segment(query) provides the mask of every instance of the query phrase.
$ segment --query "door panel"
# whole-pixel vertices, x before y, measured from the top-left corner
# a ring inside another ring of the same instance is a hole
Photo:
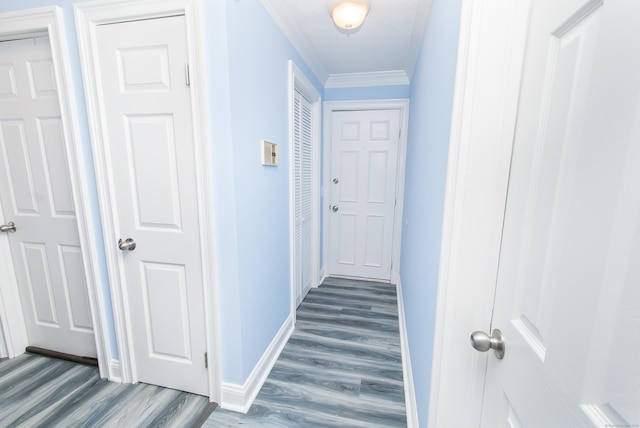
[[[0,43],[0,150],[0,163],[3,167],[0,179],[0,199],[5,220],[16,223],[17,232],[4,234],[0,238],[9,240],[30,345],[75,355],[96,357],[96,349],[72,193],[50,47],[47,37]]]
[[[533,3],[510,180],[492,328],[501,328],[507,344],[504,361],[489,356],[482,426],[491,427],[515,421],[522,426],[632,426],[640,423],[640,372],[636,357],[640,351],[640,332],[637,314],[640,303],[638,258],[640,254],[640,199],[638,195],[640,147],[640,61],[619,46],[639,46],[640,32],[633,18],[640,12],[640,5],[631,1],[609,2],[566,0]]]
[[[139,381],[208,395],[208,376],[204,357],[206,349],[201,245],[190,90],[185,78],[185,65],[188,61],[185,16],[170,17],[103,25],[96,28],[96,37],[99,48],[100,90],[104,95],[105,123],[108,145],[106,152],[114,223],[118,234],[108,243],[117,252],[119,239],[132,238],[137,244],[133,251],[119,251],[122,287],[126,297],[136,374]]]
[[[391,276],[392,253],[396,190],[396,176],[399,136],[399,124],[400,114],[398,110],[373,110],[369,111],[337,111],[332,113],[331,205],[330,220],[330,274],[375,279],[389,281]]]

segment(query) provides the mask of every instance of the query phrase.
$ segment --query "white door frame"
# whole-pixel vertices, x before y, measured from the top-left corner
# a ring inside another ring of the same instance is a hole
[[[332,154],[332,113],[336,111],[396,110],[400,111],[400,125],[401,133],[398,148],[398,162],[396,172],[397,176],[396,187],[396,204],[394,218],[392,261],[390,280],[391,284],[398,284],[399,280],[402,224],[404,201],[404,189],[409,110],[409,99],[393,99],[388,100],[340,101],[325,102],[324,111],[323,189],[322,193],[324,206],[322,210],[323,214],[323,271],[326,276],[330,275],[329,251],[330,237],[330,186]]]
[[[105,110],[99,87],[101,71],[97,66],[98,47],[95,32],[96,25],[178,15],[184,15],[186,20],[191,82],[191,105],[193,113],[194,144],[196,156],[196,168],[199,218],[201,231],[201,252],[203,271],[203,286],[205,314],[206,342],[208,357],[209,396],[211,401],[219,401],[221,374],[220,367],[218,322],[216,309],[217,293],[213,262],[213,207],[211,183],[207,178],[212,176],[212,155],[206,132],[206,109],[204,97],[204,74],[201,5],[200,0],[100,0],[74,5],[76,24],[91,137],[103,228],[107,266],[109,274],[122,381],[126,383],[138,382],[134,361],[134,350],[127,296],[123,291],[123,282],[118,261],[119,251],[115,244],[117,238],[115,220],[112,216],[115,198],[109,191],[107,156],[109,142],[105,135],[103,119]]]
[[[104,295],[98,287],[100,283],[96,266],[100,265],[98,248],[94,234],[96,229],[95,219],[90,215],[91,208],[86,174],[81,167],[90,155],[84,152],[81,146],[78,127],[76,103],[67,50],[68,46],[65,33],[61,7],[53,6],[4,13],[0,14],[0,40],[8,40],[17,37],[49,36],[50,44],[65,141],[66,156],[75,208],[84,269],[101,377],[109,377],[108,364],[112,351],[108,335],[108,326],[106,317]],[[0,275],[0,306],[6,315],[1,324],[7,353],[10,358],[23,353],[28,343],[13,264],[5,262],[11,259],[7,241],[1,239],[0,248],[0,257],[2,264]],[[4,220],[0,209],[0,223]]]
[[[313,190],[312,201],[312,264],[311,268],[312,288],[319,287],[321,280],[319,272],[320,236],[320,135],[321,95],[291,59],[288,63],[289,69],[289,178],[290,196],[290,273],[291,295],[291,315],[294,325],[296,318],[296,308],[297,293],[295,279],[295,203],[294,126],[294,98],[296,89],[307,97],[312,105],[312,186]]]
[[[490,324],[495,290],[517,109],[529,14],[530,1],[514,2],[507,0],[463,0],[461,19],[444,211],[431,383],[428,426],[432,428],[446,426],[477,426],[480,420],[485,374],[488,355],[472,349],[467,339],[474,330],[491,331]]]

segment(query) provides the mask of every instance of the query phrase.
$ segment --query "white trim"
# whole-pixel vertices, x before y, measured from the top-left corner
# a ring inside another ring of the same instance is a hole
[[[411,359],[409,345],[406,326],[406,321],[402,288],[400,279],[399,278],[396,286],[397,296],[399,326],[401,346],[404,386],[406,412],[407,416],[407,428],[415,428],[419,427],[417,402],[416,403],[415,390],[412,369]]]
[[[304,60],[321,83],[325,82],[328,76],[328,73],[323,64],[320,58],[300,26],[299,22],[293,15],[287,14],[287,9],[279,4],[279,0],[259,0],[262,5],[285,36]]]
[[[393,70],[389,71],[382,71],[368,72],[352,73],[330,74],[325,84],[325,88],[347,88],[360,87],[383,86],[408,85],[410,84],[409,78],[404,70]]]
[[[220,393],[220,382],[219,333],[216,307],[217,285],[214,274],[213,257],[213,195],[209,178],[212,177],[211,150],[207,137],[204,92],[204,67],[202,55],[203,45],[201,23],[196,16],[201,9],[200,0],[99,0],[74,5],[76,24],[93,152],[105,244],[112,242],[115,232],[112,205],[105,160],[106,141],[104,137],[102,118],[104,107],[99,92],[100,71],[97,67],[95,31],[96,25],[184,14],[186,20],[189,58],[191,66],[191,94],[195,152],[199,218],[201,231],[201,249],[207,349],[209,357],[209,396],[212,401],[218,400]],[[122,282],[120,278],[117,249],[112,245],[105,245],[107,264],[110,280],[116,332],[120,354],[121,375],[123,382],[137,382],[127,297],[122,291]]]
[[[297,88],[312,104],[312,157],[313,161],[312,182],[313,193],[312,198],[312,265],[311,274],[312,282],[311,287],[316,288],[320,283],[316,282],[319,276],[320,234],[320,136],[321,129],[320,120],[322,98],[320,94],[309,80],[293,61],[288,60],[289,74],[289,184],[290,194],[289,198],[290,212],[290,276],[291,298],[291,314],[295,324],[297,292],[295,281],[295,208],[294,203],[295,199],[294,154],[294,131],[293,127],[294,121],[294,93]]]
[[[1,324],[0,325],[0,359],[9,357],[8,352],[4,338],[4,334],[3,329]],[[0,307],[4,307],[4,303],[3,305],[1,298],[1,294],[0,297]],[[2,321],[0,318],[0,324]]]
[[[224,409],[243,413],[247,413],[260,390],[294,330],[294,318],[290,315],[285,321],[276,335],[246,380],[242,385],[224,382],[222,384],[222,399],[219,405]]]
[[[40,33],[46,33],[49,37],[54,68],[64,134],[66,154],[78,227],[82,255],[84,266],[98,359],[101,377],[111,377],[107,370],[109,358],[112,353],[108,332],[109,327],[105,316],[106,310],[104,295],[98,287],[99,281],[96,270],[100,263],[99,252],[94,234],[96,219],[92,218],[89,197],[89,186],[86,175],[81,168],[89,155],[82,150],[79,135],[75,99],[67,50],[68,46],[61,7],[53,6],[0,14],[0,38],[5,38],[11,35],[20,35]],[[23,352],[26,341],[26,331],[23,325],[12,327],[9,335],[5,329],[5,339],[8,345],[8,355],[13,356]],[[16,287],[16,292],[3,303],[20,307]],[[12,311],[6,311],[8,315],[17,319],[17,315]],[[11,326],[3,323],[4,327]]]
[[[109,380],[115,382],[122,383],[122,377],[121,372],[120,361],[116,359],[111,359],[109,365],[110,375],[111,373]]]
[[[528,19],[529,1],[520,2],[485,0],[463,0],[447,175],[440,261],[428,426],[432,428],[444,426],[474,426],[479,424],[482,408],[486,354],[471,352],[466,338],[474,330],[489,331],[495,286],[506,195]]]
[[[327,277],[325,266],[323,266],[320,270],[317,284],[316,288],[322,284]]]
[[[397,283],[399,279],[403,212],[404,204],[405,170],[409,112],[409,99],[392,99],[390,100],[350,101],[329,101],[324,103],[324,116],[323,175],[323,187],[324,207],[320,208],[324,211],[323,222],[323,270],[325,275],[330,276],[329,251],[330,240],[329,225],[329,215],[330,185],[332,148],[331,137],[332,121],[332,112],[337,111],[395,110],[400,110],[400,121],[401,133],[398,148],[398,156],[396,188],[396,204],[394,216],[394,224],[392,256],[392,265],[389,282]]]

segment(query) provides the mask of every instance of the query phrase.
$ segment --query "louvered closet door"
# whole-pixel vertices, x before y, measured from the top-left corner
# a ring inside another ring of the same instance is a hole
[[[294,194],[295,218],[295,249],[294,253],[295,259],[295,271],[296,301],[298,306],[311,287],[312,237],[312,111],[311,103],[299,92],[295,90],[294,109],[294,172],[295,190]]]

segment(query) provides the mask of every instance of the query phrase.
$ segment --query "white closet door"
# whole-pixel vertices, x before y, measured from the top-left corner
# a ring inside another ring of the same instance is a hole
[[[312,252],[313,182],[312,167],[313,163],[312,140],[312,104],[299,92],[295,90],[294,101],[294,176],[295,189],[294,193],[295,221],[294,237],[295,245],[295,273],[296,301],[298,306],[311,287],[312,277]]]

